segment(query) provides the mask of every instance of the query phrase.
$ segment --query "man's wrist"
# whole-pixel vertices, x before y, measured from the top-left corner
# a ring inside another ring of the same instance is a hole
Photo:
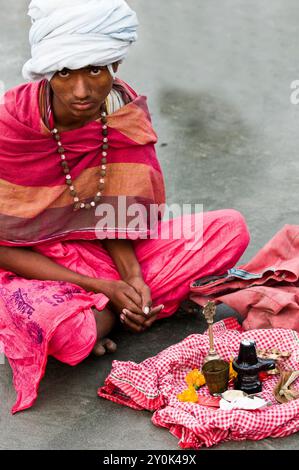
[[[109,253],[116,265],[120,276],[123,281],[126,281],[131,278],[142,278],[142,271],[139,263],[136,256],[131,240],[106,239],[102,241],[103,245]]]
[[[122,280],[126,282],[127,282],[132,279],[136,279],[137,278],[143,280],[142,271],[139,269],[133,270],[135,269],[131,270],[122,274]]]
[[[79,285],[83,288],[88,292],[105,293],[107,289],[107,281],[95,278],[93,278],[86,276],[80,276]]]

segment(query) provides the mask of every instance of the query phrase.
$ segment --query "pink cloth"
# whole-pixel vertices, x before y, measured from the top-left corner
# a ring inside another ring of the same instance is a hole
[[[47,360],[49,354],[70,365],[74,365],[83,360],[91,351],[96,340],[96,325],[91,307],[95,306],[99,310],[103,310],[109,300],[104,294],[88,293],[74,285],[62,282],[27,280],[3,271],[0,275],[0,340],[4,345],[5,353],[12,367],[17,400],[11,411],[15,412],[31,407],[37,396],[38,385],[44,374]],[[173,220],[159,222],[157,239],[140,239],[133,241],[137,258],[140,264],[145,281],[150,286],[154,305],[162,303],[166,306],[159,318],[170,316],[177,310],[182,300],[188,298],[191,281],[204,275],[224,273],[238,261],[249,243],[249,234],[244,217],[237,211],[229,209],[182,216]],[[119,274],[112,259],[99,241],[64,241],[35,247],[36,250],[72,270],[90,276],[108,279],[120,279]],[[199,231],[203,230],[203,244],[192,250],[186,250],[186,237],[162,239],[176,221],[186,226],[189,222],[195,231],[196,223],[203,221]]]
[[[273,405],[257,411],[236,410],[226,411],[192,403],[178,401],[177,395],[187,388],[184,378],[190,370],[202,367],[203,361],[209,350],[209,342],[208,335],[193,334],[179,343],[161,351],[158,355],[147,359],[141,363],[113,361],[111,372],[105,381],[105,385],[98,390],[98,395],[119,404],[125,405],[137,410],[147,410],[154,411],[152,422],[157,426],[166,428],[179,439],[179,447],[199,449],[203,446],[209,447],[224,441],[232,440],[241,441],[246,439],[259,440],[268,437],[283,437],[299,431],[299,399],[285,404],[278,404],[273,395],[273,390],[280,377],[275,376],[263,383],[262,397]],[[235,319],[230,318],[214,324],[215,347],[223,359],[229,361],[231,357],[237,356],[241,339],[254,339],[258,347],[262,349],[276,348],[292,352],[291,356],[284,364],[284,369],[298,369],[299,341],[298,334],[291,330],[276,329],[268,330],[254,330],[244,333]],[[210,396],[207,387],[203,386],[198,392],[199,396]],[[299,379],[294,384],[297,391],[299,388]]]
[[[224,276],[217,278],[202,277],[190,285],[191,293],[189,298],[203,306],[209,299],[218,302],[223,302],[240,313],[244,317],[243,327],[247,330],[261,328],[284,328],[293,329],[299,332],[299,225],[286,225],[247,263],[229,270]]]

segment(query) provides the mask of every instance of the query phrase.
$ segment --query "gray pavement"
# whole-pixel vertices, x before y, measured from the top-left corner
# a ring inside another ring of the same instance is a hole
[[[120,76],[140,92],[148,96],[154,124],[160,139],[157,148],[165,176],[169,203],[203,203],[205,211],[223,208],[234,208],[242,212],[247,220],[251,234],[251,242],[240,262],[245,262],[286,223],[298,224],[298,153],[299,135],[298,130],[299,106],[290,104],[290,83],[299,78],[298,38],[299,5],[297,0],[184,0],[130,0],[130,4],[137,10],[141,23],[139,41],[122,67]],[[90,357],[74,369],[50,358],[37,402],[30,410],[12,417],[8,412],[15,398],[9,364],[1,365],[0,386],[0,449],[177,449],[177,440],[169,432],[153,426],[150,412],[138,412],[97,398],[96,391],[110,371],[112,356],[97,360]],[[1,53],[0,78],[8,88],[23,82],[20,71],[23,63],[29,56],[28,36],[29,20],[25,15],[29,0],[18,0],[13,4],[0,0],[0,39]],[[141,361],[192,333],[204,331],[205,325],[201,317],[190,317],[178,312],[174,317],[156,324],[152,330],[140,337],[125,333],[116,333],[119,347],[115,359]],[[298,438],[296,434],[287,438],[225,443],[214,449],[298,449]],[[218,310],[218,319],[233,312],[222,306]]]

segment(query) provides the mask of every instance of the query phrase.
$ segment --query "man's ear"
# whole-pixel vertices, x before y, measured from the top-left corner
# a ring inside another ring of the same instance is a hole
[[[120,63],[121,62],[116,62],[114,63],[113,64],[113,71],[116,73],[118,70]]]

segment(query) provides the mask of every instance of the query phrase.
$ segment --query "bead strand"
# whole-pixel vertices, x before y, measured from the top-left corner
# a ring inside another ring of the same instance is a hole
[[[51,132],[54,138],[57,143],[57,150],[60,156],[62,170],[65,177],[65,181],[67,186],[69,187],[70,193],[73,198],[74,204],[74,210],[84,209],[88,210],[95,207],[96,203],[100,201],[102,196],[105,184],[105,179],[107,167],[107,160],[109,144],[108,141],[108,135],[107,116],[106,112],[101,112],[102,134],[102,142],[101,149],[102,153],[100,169],[100,178],[98,186],[98,190],[93,200],[89,203],[84,202],[80,200],[72,179],[68,163],[66,159],[65,150],[62,144],[60,135],[58,130],[55,127]]]

